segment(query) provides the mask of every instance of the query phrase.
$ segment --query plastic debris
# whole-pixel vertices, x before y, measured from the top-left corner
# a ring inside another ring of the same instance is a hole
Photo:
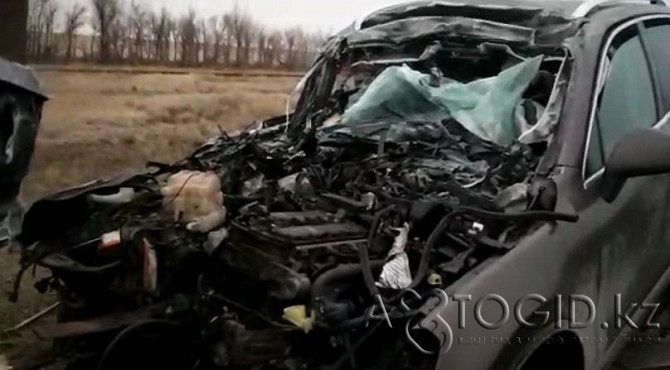
[[[143,274],[142,276],[143,286],[145,290],[151,292],[155,291],[158,285],[158,264],[156,252],[155,250],[149,241],[144,238],[142,242],[144,262],[143,263]]]
[[[120,230],[116,230],[111,232],[103,234],[101,237],[101,241],[100,248],[103,249],[108,249],[118,245],[121,244],[121,234]]]
[[[284,309],[283,318],[293,324],[300,329],[304,330],[305,333],[309,333],[312,329],[313,325],[313,319],[307,316],[307,310],[306,306],[302,305],[298,305],[294,306],[288,307]]]
[[[209,232],[207,241],[205,242],[203,246],[208,255],[212,255],[214,252],[223,242],[228,236],[228,230],[224,228]]]
[[[103,204],[108,204],[112,205],[117,204],[126,204],[132,202],[135,197],[135,193],[134,189],[130,188],[120,188],[116,194],[107,195],[89,194],[88,199],[92,202]]]
[[[212,172],[182,171],[170,177],[166,186],[161,189],[164,199],[164,207],[172,211],[175,221],[182,221],[186,223],[188,230],[205,233],[210,231],[221,225],[225,221],[226,210],[223,204],[223,194],[221,190],[221,183],[219,177]]]
[[[409,264],[409,259],[405,249],[407,243],[410,225],[406,224],[401,228],[394,229],[398,232],[388,256],[389,260],[384,266],[377,285],[384,288],[389,288],[399,290],[409,287],[412,281],[411,272]]]

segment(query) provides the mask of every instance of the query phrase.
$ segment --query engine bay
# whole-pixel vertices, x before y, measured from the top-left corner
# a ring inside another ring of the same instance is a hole
[[[57,290],[62,306],[58,324],[42,329],[42,337],[58,339],[58,358],[66,369],[135,367],[147,360],[146,366],[196,369],[433,368],[437,339],[417,332],[421,348],[408,343],[407,333],[421,317],[421,309],[435,289],[444,289],[484,262],[503,257],[522,238],[546,222],[576,221],[576,217],[555,212],[556,189],[543,162],[566,88],[568,59],[563,49],[463,40],[445,42],[435,35],[401,42],[392,48],[358,34],[357,38],[335,38],[295,92],[299,97],[294,113],[254,124],[239,133],[217,137],[183,160],[172,164],[150,163],[148,173],[91,183],[36,202],[26,216],[21,237],[23,272],[35,264],[49,268],[54,275],[38,284],[40,291]]]

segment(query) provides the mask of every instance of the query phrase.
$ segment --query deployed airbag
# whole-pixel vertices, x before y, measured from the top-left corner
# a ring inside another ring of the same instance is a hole
[[[539,56],[524,61],[505,70],[495,77],[481,79],[468,83],[462,83],[450,80],[435,87],[430,84],[431,76],[412,69],[406,65],[390,67],[383,71],[371,84],[361,98],[344,113],[341,122],[351,124],[392,119],[433,121],[454,118],[469,131],[483,139],[504,146],[509,145],[521,135],[526,127],[518,127],[515,117],[515,113],[522,102],[523,94],[539,71],[543,57]]]

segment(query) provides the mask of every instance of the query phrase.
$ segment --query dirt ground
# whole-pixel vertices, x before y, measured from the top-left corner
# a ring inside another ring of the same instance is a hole
[[[60,189],[94,179],[141,169],[148,160],[170,162],[183,157],[209,138],[217,135],[223,130],[233,130],[254,120],[281,114],[285,111],[286,98],[298,81],[296,77],[243,76],[226,76],[194,72],[182,75],[154,73],[88,73],[47,70],[37,73],[52,100],[46,104],[30,174],[24,181],[23,198],[29,202]],[[10,304],[5,297],[0,297],[0,332],[48,306],[54,301],[54,296],[36,294],[32,286],[35,281],[31,276],[25,276],[18,304]],[[4,250],[0,254],[0,280],[5,291],[9,291],[17,269],[17,255]],[[12,340],[0,336],[0,354],[12,345]]]

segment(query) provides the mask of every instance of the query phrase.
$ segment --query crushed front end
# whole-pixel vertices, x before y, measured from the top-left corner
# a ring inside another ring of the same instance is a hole
[[[555,193],[545,159],[567,84],[569,57],[560,43],[577,25],[539,12],[520,12],[513,24],[469,17],[445,16],[433,8],[433,13],[404,15],[383,12],[369,20],[367,27],[338,35],[329,41],[319,59],[301,84],[295,113],[263,122],[236,135],[215,138],[187,158],[171,165],[152,163],[148,172],[131,177],[88,184],[36,202],[26,216],[21,239],[24,246],[23,269],[36,264],[50,268],[54,275],[38,284],[38,290],[57,290],[62,304],[58,323],[37,328],[43,337],[57,339],[55,349],[64,368],[135,368],[141,366],[199,369],[432,368],[437,358],[425,351],[438,345],[433,337],[415,333],[422,346],[411,345],[407,335],[421,317],[421,306],[434,290],[446,288],[473,268],[512,249],[516,241],[545,222],[574,221],[573,216],[554,213]]]

